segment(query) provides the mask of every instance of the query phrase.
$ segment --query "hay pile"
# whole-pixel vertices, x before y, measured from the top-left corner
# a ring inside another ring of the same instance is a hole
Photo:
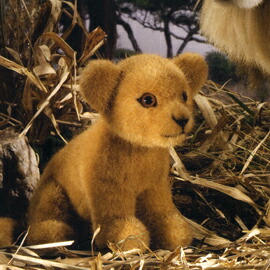
[[[190,223],[195,233],[195,239],[191,247],[185,249],[179,248],[172,252],[162,250],[156,251],[149,251],[143,254],[138,250],[123,252],[110,243],[109,250],[99,253],[92,251],[76,251],[69,249],[73,242],[56,243],[47,245],[27,247],[23,246],[24,240],[20,241],[18,246],[4,247],[0,249],[0,264],[5,269],[90,269],[118,269],[122,268],[141,269],[149,268],[178,269],[267,269],[270,264],[270,248],[269,244],[270,230],[269,202],[270,190],[270,103],[260,103],[232,92],[224,87],[209,81],[201,94],[196,97],[197,111],[194,132],[183,146],[170,150],[173,160],[171,174],[174,178],[173,190],[175,203]],[[104,42],[107,35],[100,29],[88,34],[76,10],[76,4],[55,0],[51,0],[49,6],[44,6],[41,10],[35,9],[28,10],[22,0],[20,14],[34,19],[39,14],[47,19],[44,28],[40,29],[39,20],[30,20],[24,51],[9,50],[9,58],[0,56],[0,65],[15,72],[12,76],[17,80],[18,90],[13,102],[1,99],[0,128],[13,127],[29,138],[32,144],[43,143],[50,134],[55,134],[65,141],[62,130],[67,127],[72,129],[82,127],[85,119],[95,118],[95,113],[89,113],[87,106],[80,100],[78,92],[78,80],[80,69]],[[81,57],[77,60],[75,51],[65,41],[75,26],[79,25],[85,32],[85,48]],[[57,34],[57,24],[63,14],[69,15],[70,23],[61,36]],[[9,2],[14,4],[13,10],[18,7],[13,0]]]

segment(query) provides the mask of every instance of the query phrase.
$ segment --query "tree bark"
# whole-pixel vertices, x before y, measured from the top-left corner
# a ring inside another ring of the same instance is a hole
[[[106,33],[108,35],[106,44],[100,49],[100,52],[104,58],[112,59],[114,55],[116,49],[117,33],[116,23],[117,19],[116,10],[116,3],[112,0],[98,0],[100,1],[92,0],[86,1],[88,10],[90,17],[90,31],[94,30],[96,27],[100,26]]]
[[[29,201],[38,182],[39,178],[39,172],[38,165],[35,153],[28,143],[26,137],[21,137],[16,133],[9,129],[0,131],[0,216],[12,218],[18,220],[24,220],[26,216]]]

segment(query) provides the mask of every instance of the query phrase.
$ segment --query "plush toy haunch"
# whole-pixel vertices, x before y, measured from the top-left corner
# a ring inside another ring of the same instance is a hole
[[[171,60],[154,55],[141,54],[124,60],[117,65],[107,60],[95,60],[90,62],[81,75],[80,84],[81,93],[92,108],[100,113],[100,117],[94,125],[73,140],[52,158],[45,170],[38,189],[31,202],[29,213],[29,228],[28,243],[40,243],[76,239],[78,230],[74,217],[78,216],[92,227],[90,231],[95,231],[100,224],[100,230],[95,240],[99,248],[106,247],[108,241],[120,244],[122,249],[140,248],[145,250],[145,245],[173,250],[176,246],[189,244],[192,239],[192,234],[188,225],[173,203],[168,177],[169,167],[169,147],[181,143],[193,126],[192,111],[193,98],[207,78],[207,66],[202,57],[196,54],[183,54]]]

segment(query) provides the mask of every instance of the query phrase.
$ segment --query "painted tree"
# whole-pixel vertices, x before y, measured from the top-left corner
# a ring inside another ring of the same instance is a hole
[[[127,16],[135,20],[145,27],[157,31],[163,32],[167,46],[167,57],[173,57],[173,51],[172,38],[175,38],[181,41],[177,53],[181,53],[189,41],[204,42],[204,39],[198,36],[199,25],[198,22],[198,10],[196,6],[197,0],[166,0],[162,1],[154,0],[117,0],[121,17]],[[180,30],[172,30],[172,28]]]

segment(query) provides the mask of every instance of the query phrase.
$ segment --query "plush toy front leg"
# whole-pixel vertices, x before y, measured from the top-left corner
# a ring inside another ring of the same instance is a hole
[[[140,196],[138,201],[139,207],[139,215],[149,229],[151,233],[151,237],[154,248],[161,248],[165,249],[172,250],[179,246],[185,246],[190,244],[192,240],[192,232],[181,214],[177,209],[173,203],[172,198],[171,192],[169,187],[161,186],[158,185],[152,189],[145,192]]]
[[[110,185],[110,193],[105,187],[105,193],[101,187],[93,197],[92,208],[92,214],[93,230],[95,231],[98,226],[100,226],[100,231],[96,237],[95,242],[99,248],[105,248],[109,242],[117,244],[123,250],[128,250],[136,248],[143,250],[149,245],[149,233],[143,223],[135,217],[135,204],[136,202],[135,195],[130,192],[126,189],[119,191],[119,187],[116,191]],[[111,196],[107,195],[111,193]]]
[[[105,248],[109,242],[115,244],[122,250],[128,250],[136,248],[141,249],[142,251],[146,250],[146,247],[149,246],[149,233],[146,228],[137,218],[133,216],[118,218],[109,218],[108,221],[104,222],[100,224],[101,231],[99,233],[96,238],[96,243],[99,248]]]

